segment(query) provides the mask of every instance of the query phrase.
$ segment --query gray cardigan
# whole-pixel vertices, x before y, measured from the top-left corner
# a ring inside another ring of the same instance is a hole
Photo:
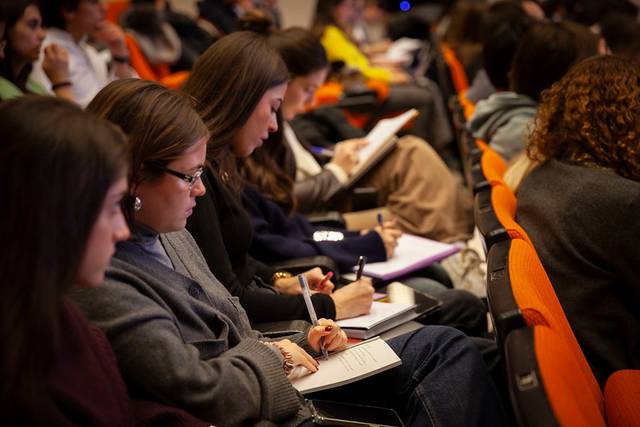
[[[105,332],[116,354],[120,368],[133,396],[150,398],[174,405],[219,426],[234,426],[270,422],[279,425],[297,425],[309,416],[299,395],[284,374],[281,356],[259,341],[264,337],[251,329],[246,313],[239,303],[211,273],[197,246],[187,231],[160,235],[161,242],[175,270],[161,263],[140,245],[132,241],[119,243],[104,284],[96,288],[79,290],[72,296],[90,320]],[[306,333],[287,337],[315,355],[306,342]]]

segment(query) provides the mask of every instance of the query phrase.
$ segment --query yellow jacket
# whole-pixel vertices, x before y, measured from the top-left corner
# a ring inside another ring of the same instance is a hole
[[[321,42],[325,49],[330,62],[337,61],[343,61],[347,65],[351,67],[356,68],[368,79],[373,79],[383,81],[387,83],[391,81],[391,72],[381,67],[371,66],[366,56],[360,50],[346,35],[342,30],[335,26],[329,24],[325,29],[321,38]]]

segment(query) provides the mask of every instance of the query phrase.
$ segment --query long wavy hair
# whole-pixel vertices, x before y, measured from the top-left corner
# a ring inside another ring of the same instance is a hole
[[[542,101],[536,116],[533,130],[528,142],[527,152],[529,157],[540,162],[550,159],[559,159],[590,167],[606,168],[623,177],[640,181],[640,71],[634,62],[614,55],[589,58],[574,66],[565,76],[542,95]]]
[[[75,283],[88,240],[109,188],[126,173],[125,137],[119,129],[72,104],[53,97],[25,96],[0,104],[0,134],[4,136],[0,149],[0,180],[8,206],[0,211],[0,236],[6,248],[0,252],[0,337],[3,349],[0,353],[0,410],[3,416],[29,413],[28,409],[44,405],[47,400],[46,379],[62,332],[60,322],[62,298]]]
[[[119,126],[128,135],[128,150],[130,158],[129,181],[130,194],[135,194],[136,189],[142,182],[157,179],[162,174],[161,169],[180,157],[191,147],[204,138],[209,138],[209,131],[193,108],[193,100],[182,93],[170,90],[154,82],[137,79],[123,79],[112,82],[100,91],[86,109]],[[133,204],[134,198],[130,196],[123,199],[123,212],[131,230],[136,231]]]
[[[210,133],[207,155],[211,172],[221,175],[226,183],[236,191],[240,190],[243,184],[237,170],[236,161],[231,150],[231,145],[236,134],[245,125],[266,92],[272,88],[288,82],[289,76],[286,66],[278,53],[269,45],[264,37],[251,31],[240,31],[226,36],[209,47],[196,63],[182,90],[196,100],[195,107]]]

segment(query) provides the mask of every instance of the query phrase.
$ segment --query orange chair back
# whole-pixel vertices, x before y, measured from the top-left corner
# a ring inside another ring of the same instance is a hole
[[[602,393],[572,330],[551,283],[535,250],[527,241],[520,239],[514,239],[511,243],[508,259],[509,267],[509,278],[513,295],[516,302],[528,324],[548,326],[554,330],[562,339],[565,343],[587,385],[583,390],[588,390],[589,397],[599,403],[599,411],[604,415],[604,410]],[[555,353],[552,347],[547,347],[551,358]]]
[[[507,169],[506,164],[503,159],[499,154],[489,147],[487,147],[483,152],[481,159],[481,167],[487,181],[492,185],[503,183],[503,177],[506,170]]]
[[[130,4],[130,0],[109,0],[106,4],[106,19],[111,22],[117,24],[119,20],[120,15],[129,8]]]
[[[565,337],[551,328],[537,325],[534,329],[534,349],[539,371],[546,395],[558,424],[563,427],[604,427],[605,423],[602,394],[594,395],[583,393],[592,386],[593,375],[587,375],[581,370],[580,363]],[[532,417],[536,414],[528,414]]]
[[[616,372],[609,377],[605,386],[605,403],[607,418],[607,424],[611,427],[638,426],[640,425],[640,393],[640,370],[622,370]]]
[[[500,183],[492,187],[491,198],[491,203],[495,214],[499,222],[508,233],[512,239],[521,239],[526,241],[532,245],[529,237],[525,230],[516,222],[515,218],[517,206],[517,200],[515,195],[504,183]]]
[[[451,74],[453,86],[458,94],[467,90],[469,86],[468,80],[464,68],[458,59],[453,49],[446,44],[442,43],[441,48],[444,59],[448,66]]]
[[[129,50],[130,64],[137,73],[141,79],[147,80],[156,81],[171,89],[176,89],[181,87],[189,76],[189,72],[183,71],[172,73],[168,65],[152,66],[148,61],[139,46],[134,36],[125,32],[125,41]]]

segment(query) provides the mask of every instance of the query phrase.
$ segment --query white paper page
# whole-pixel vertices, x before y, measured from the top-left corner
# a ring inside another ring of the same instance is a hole
[[[452,251],[455,247],[452,245],[408,234],[403,234],[398,240],[398,246],[395,248],[393,257],[386,261],[366,264],[364,270],[364,275],[384,276],[390,273],[404,270],[429,258],[436,257],[440,254]]]
[[[312,373],[303,367],[296,367],[289,377],[294,387],[303,394],[349,383],[399,365],[401,362],[399,358],[386,342],[379,338],[375,338],[350,347],[343,351],[330,354],[329,360],[319,359],[320,366],[318,372]]]
[[[377,324],[398,314],[407,311],[417,305],[413,304],[386,303],[373,301],[371,311],[367,314],[353,318],[340,320],[336,322],[341,328],[370,328]]]
[[[359,159],[359,164],[364,164],[375,151],[399,131],[411,118],[415,117],[418,113],[416,109],[411,109],[400,115],[392,118],[380,120],[365,138],[370,143],[358,151]]]

